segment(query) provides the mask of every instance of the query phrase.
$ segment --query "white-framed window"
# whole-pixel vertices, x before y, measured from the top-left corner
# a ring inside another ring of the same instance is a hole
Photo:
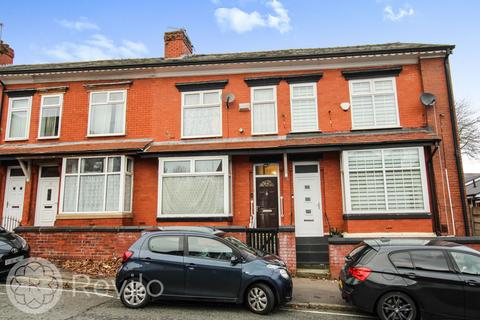
[[[278,132],[277,113],[277,107],[276,86],[265,86],[261,87],[252,87],[251,90],[252,110],[251,114],[252,120],[252,135],[267,134],[275,134]]]
[[[131,212],[132,208],[133,172],[133,159],[129,157],[116,155],[114,156],[98,156],[86,157],[64,158],[62,169],[61,202],[61,213],[116,213]]]
[[[158,216],[191,216],[195,217],[208,216],[224,216],[230,214],[229,201],[229,167],[228,156],[214,156],[210,157],[170,158],[159,158],[159,183],[158,206]]]
[[[300,83],[298,84],[291,84],[290,87],[291,111],[291,122],[292,132],[303,132],[316,131],[319,129],[318,124],[317,97],[317,88],[316,83]]]
[[[400,126],[396,90],[396,82],[394,77],[389,78],[383,78],[356,80],[349,80],[351,105],[352,125],[352,129],[370,129],[396,127]]]
[[[182,138],[218,137],[222,135],[222,125],[221,90],[209,90],[207,91],[182,92]]]
[[[423,147],[413,147],[411,148],[398,148],[346,151],[342,153],[346,214],[377,213],[429,213],[429,204],[427,182]]]
[[[115,91],[92,91],[90,94],[90,106],[89,115],[88,136],[105,136],[124,135],[125,133],[127,90],[117,90]]]
[[[63,94],[56,94],[54,95],[44,95],[41,97],[40,118],[38,137],[39,139],[58,138],[60,135],[61,119],[63,100]]]
[[[6,140],[12,141],[15,140],[26,140],[29,136],[30,118],[32,102],[32,97],[21,97],[9,98],[9,103],[7,123],[6,134]]]

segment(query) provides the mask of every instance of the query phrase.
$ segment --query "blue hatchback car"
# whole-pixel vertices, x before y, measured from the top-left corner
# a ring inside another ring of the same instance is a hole
[[[235,238],[224,236],[223,232],[211,228],[195,227],[156,228],[155,231],[147,231],[125,252],[122,267],[117,271],[116,284],[122,303],[128,308],[139,308],[145,306],[149,301],[158,299],[208,301],[239,303],[244,303],[253,313],[268,314],[276,307],[292,299],[292,280],[284,262],[276,256],[267,255],[252,248]]]

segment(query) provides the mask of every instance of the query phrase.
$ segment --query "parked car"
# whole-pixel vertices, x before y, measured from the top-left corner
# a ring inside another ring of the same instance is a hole
[[[396,240],[382,239],[365,241],[358,246],[348,255],[340,276],[340,286],[343,298],[365,311],[377,313],[380,319],[399,320],[430,319],[480,319],[480,252],[468,247],[449,242],[437,240]]]
[[[13,266],[18,262],[24,259],[29,257],[30,253],[30,248],[26,241],[20,236],[12,232],[7,231],[2,227],[0,227],[0,277],[5,277]]]
[[[123,263],[117,273],[116,284],[122,303],[128,308],[139,308],[145,306],[149,301],[158,299],[207,301],[243,303],[252,311],[259,314],[268,314],[276,307],[292,299],[292,280],[284,262],[277,256],[269,255],[249,247],[238,239],[224,236],[223,232],[211,228],[193,227],[172,227],[146,232],[135,242],[123,256]]]

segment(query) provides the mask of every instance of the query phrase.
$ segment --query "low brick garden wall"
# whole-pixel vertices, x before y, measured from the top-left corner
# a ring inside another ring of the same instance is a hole
[[[60,260],[71,260],[92,259],[100,261],[122,256],[125,251],[140,237],[142,231],[151,227],[121,227],[19,227],[14,231],[25,238],[31,247],[31,255],[35,257],[42,257],[47,259]],[[281,227],[279,231],[279,255],[287,264],[291,272],[296,273],[295,233],[293,227]],[[230,227],[217,227],[229,235],[237,238],[242,241],[246,240],[245,227]]]
[[[330,275],[332,279],[338,279],[340,274],[341,269],[345,262],[345,256],[364,239],[352,238],[329,238],[329,248],[330,270]],[[453,242],[464,245],[468,246],[476,250],[480,251],[480,237],[440,237],[434,239]]]

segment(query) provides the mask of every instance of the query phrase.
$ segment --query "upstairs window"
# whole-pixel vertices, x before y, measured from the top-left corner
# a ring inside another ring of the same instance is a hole
[[[252,103],[252,134],[256,135],[261,134],[275,134],[278,132],[277,125],[276,87],[254,87],[251,89]]]
[[[20,97],[16,98],[9,98],[8,120],[7,118],[6,140],[24,140],[28,139],[29,134],[30,118],[32,99],[32,97]]]
[[[299,132],[318,131],[317,102],[316,83],[304,83],[302,84],[290,84],[291,108],[291,120],[292,132]]]
[[[121,135],[125,134],[126,99],[127,94],[125,90],[121,91],[91,92],[90,97],[89,129],[88,134],[90,136],[100,136]]]
[[[222,135],[222,123],[221,100],[221,90],[213,90],[209,91],[185,92],[182,93],[182,138],[217,137]]]
[[[60,133],[61,113],[62,111],[63,95],[46,95],[42,96],[41,103],[40,120],[39,133],[39,138],[58,138]]]
[[[368,129],[381,128],[398,127],[399,123],[398,110],[396,92],[396,84],[394,78],[383,78],[379,79],[357,80],[350,80],[351,111],[352,115],[352,129]]]

